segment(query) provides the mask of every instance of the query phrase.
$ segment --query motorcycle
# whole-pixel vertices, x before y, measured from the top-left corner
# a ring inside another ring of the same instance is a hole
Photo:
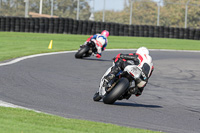
[[[85,45],[80,46],[80,48],[75,55],[75,58],[77,58],[90,57],[93,53],[97,52],[97,50],[95,46],[95,43],[92,41],[89,42]]]
[[[146,77],[146,76],[141,69],[136,65],[127,65],[124,70],[119,72],[112,81],[110,81],[105,87],[105,81],[104,77],[111,71],[111,67],[106,71],[102,78],[99,86],[99,90],[94,94],[93,99],[95,101],[99,101],[102,99],[105,104],[113,104],[115,101],[125,99],[129,99],[132,94],[134,94],[135,87],[137,87],[135,83],[135,81],[140,80],[142,84],[145,84],[145,81],[141,79],[145,79]]]

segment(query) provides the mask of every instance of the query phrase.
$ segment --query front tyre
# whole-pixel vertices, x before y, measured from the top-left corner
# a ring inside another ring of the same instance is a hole
[[[106,104],[112,104],[122,95],[123,95],[129,86],[129,80],[126,78],[121,78],[115,86],[116,87],[112,87],[114,88],[103,98],[103,102]]]
[[[78,51],[75,55],[75,58],[81,58],[87,55],[87,51],[88,52],[90,48],[87,46],[84,47],[79,50]]]

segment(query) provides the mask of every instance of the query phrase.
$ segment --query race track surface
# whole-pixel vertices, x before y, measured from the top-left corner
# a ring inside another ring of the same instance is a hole
[[[97,91],[101,77],[104,73],[112,64],[112,58],[117,55],[120,51],[108,51],[104,51],[102,59],[97,59],[93,57],[82,59],[74,59],[74,53],[69,53],[53,55],[49,55],[28,59],[6,66],[0,66],[0,100],[21,106],[69,118],[83,119],[108,123],[118,124],[119,125],[167,132],[174,133],[200,133],[200,85],[199,81],[200,77],[200,65],[199,61],[200,53],[196,52],[154,51],[150,52],[153,58],[155,69],[151,78],[143,93],[140,97],[133,96],[128,100],[117,101],[114,105],[107,105],[102,102],[94,102],[92,98],[95,92]],[[121,51],[122,53],[128,53],[133,51]]]

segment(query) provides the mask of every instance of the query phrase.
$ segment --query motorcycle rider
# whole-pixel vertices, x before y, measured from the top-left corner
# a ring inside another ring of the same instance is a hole
[[[152,58],[149,54],[149,50],[145,47],[139,47],[141,48],[137,49],[136,53],[125,54],[121,54],[121,53],[117,55],[114,59],[114,64],[112,67],[110,72],[104,78],[105,82],[104,83],[105,86],[109,86],[109,82],[110,84],[118,72],[121,70],[123,71],[126,66],[131,65],[133,65],[128,62],[133,61],[134,63],[134,65],[136,65],[141,69],[144,74],[142,79],[143,80],[139,79],[135,81],[136,87],[132,87],[131,91],[127,99],[132,95],[130,94],[135,94],[136,96],[140,96],[142,93],[154,69],[153,63],[152,62]]]
[[[83,47],[92,41],[95,43],[95,46],[97,50],[97,52],[92,55],[98,57],[96,58],[101,58],[102,52],[103,51],[104,51],[107,45],[108,41],[109,32],[106,30],[104,30],[100,33],[102,34],[97,34],[90,36],[82,46],[79,47]]]

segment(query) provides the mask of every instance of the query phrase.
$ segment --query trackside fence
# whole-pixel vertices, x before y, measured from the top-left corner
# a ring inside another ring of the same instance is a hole
[[[171,38],[182,39],[187,39],[200,40],[200,29],[183,28],[167,27],[162,26],[140,25],[130,25],[115,23],[98,22],[92,21],[76,20],[68,18],[35,18],[13,17],[8,17],[0,16],[0,31],[17,32],[22,32],[43,33],[48,33],[69,34],[76,34],[89,35],[99,33],[103,30],[105,29],[109,31],[110,35],[117,36],[125,36],[146,37]]]

